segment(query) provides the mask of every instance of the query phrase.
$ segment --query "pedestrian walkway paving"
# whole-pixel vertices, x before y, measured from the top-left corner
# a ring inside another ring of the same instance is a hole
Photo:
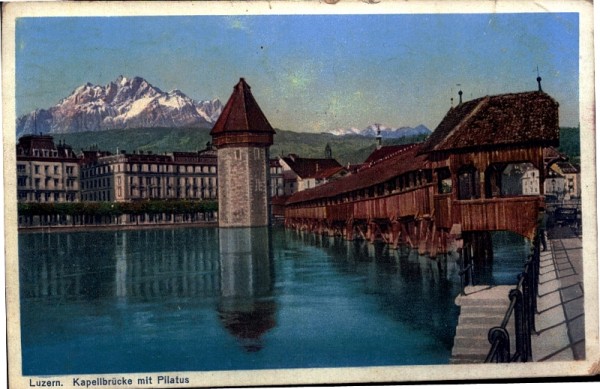
[[[562,361],[581,360],[585,359],[584,311],[583,300],[582,241],[572,233],[568,227],[560,227],[549,231],[548,250],[541,252],[540,259],[540,272],[536,321],[537,334],[532,335],[532,352],[534,361]]]

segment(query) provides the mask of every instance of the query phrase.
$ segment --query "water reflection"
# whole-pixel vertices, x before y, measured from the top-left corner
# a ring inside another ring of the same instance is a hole
[[[275,316],[276,306],[273,295],[274,271],[272,256],[270,232],[268,228],[227,228],[219,230],[220,268],[221,280],[220,297],[218,305],[218,311],[220,320],[229,333],[236,337],[246,351],[253,352],[261,350],[263,346],[262,336],[275,326]]]
[[[209,243],[216,239],[216,231],[208,229],[178,231],[166,230],[119,231],[98,233],[58,234],[27,234],[27,246],[20,246],[20,261],[21,295],[25,298],[62,298],[96,300],[105,297],[117,297],[122,301],[129,299],[153,301],[166,297],[204,297],[218,295],[220,288],[218,247]]]
[[[452,348],[454,331],[458,309],[454,303],[454,299],[459,292],[458,285],[459,257],[457,253],[441,255],[434,259],[424,256],[418,255],[417,251],[404,248],[397,250],[379,242],[372,244],[362,240],[348,241],[341,238],[291,232],[304,244],[313,245],[324,250],[338,273],[348,275],[363,274],[365,278],[363,285],[363,294],[376,297],[381,312],[399,322],[403,323],[416,330],[426,332],[435,337],[447,347]]]

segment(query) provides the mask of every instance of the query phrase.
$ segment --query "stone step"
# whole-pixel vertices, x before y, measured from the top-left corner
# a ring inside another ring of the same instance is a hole
[[[483,349],[462,349],[458,352],[452,354],[451,359],[469,359],[478,360],[482,362],[485,360],[489,351],[489,347]]]
[[[455,337],[455,340],[452,354],[458,354],[460,350],[473,350],[484,353],[483,349],[489,349],[489,342],[486,334],[484,335],[479,335],[472,337],[465,337],[461,336],[459,337]]]
[[[485,356],[476,355],[474,356],[463,356],[451,357],[450,360],[450,364],[475,364],[484,363],[487,355]]]
[[[459,317],[458,326],[478,326],[489,327],[489,328],[500,325],[503,319],[504,315],[492,315],[488,316],[484,315],[479,316],[461,315]]]
[[[458,338],[476,339],[482,338],[487,340],[487,335],[490,327],[482,326],[472,327],[458,326],[456,330],[455,339]]]
[[[508,308],[508,304],[506,305],[495,306],[493,305],[467,305],[460,307],[460,316],[481,317],[500,317],[501,321]]]

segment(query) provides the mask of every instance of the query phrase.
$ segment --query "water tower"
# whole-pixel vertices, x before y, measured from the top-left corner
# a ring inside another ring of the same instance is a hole
[[[218,163],[219,206],[219,227],[250,227],[267,226],[270,220],[269,209],[269,148],[273,141],[274,131],[252,95],[250,86],[241,78],[210,133],[217,149]]]

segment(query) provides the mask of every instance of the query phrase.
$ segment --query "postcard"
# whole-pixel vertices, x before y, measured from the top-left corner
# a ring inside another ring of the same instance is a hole
[[[599,371],[594,66],[591,2],[470,1],[466,2],[393,1],[367,2],[343,0],[336,2],[208,2],[6,3],[2,15],[4,226],[9,387],[160,388],[384,383],[543,379],[595,376]]]

